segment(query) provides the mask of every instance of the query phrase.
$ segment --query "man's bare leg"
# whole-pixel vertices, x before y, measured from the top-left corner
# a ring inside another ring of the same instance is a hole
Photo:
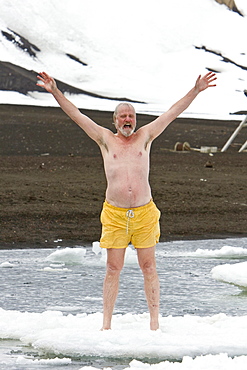
[[[159,280],[156,268],[155,251],[155,247],[147,248],[137,249],[138,261],[144,277],[144,286],[148,307],[150,314],[150,330],[157,330],[159,327],[159,305],[160,291]]]
[[[125,249],[107,249],[107,258],[106,273],[104,281],[103,290],[103,325],[101,330],[106,330],[111,329],[111,321],[115,303],[118,293],[119,281],[120,273],[124,264]]]

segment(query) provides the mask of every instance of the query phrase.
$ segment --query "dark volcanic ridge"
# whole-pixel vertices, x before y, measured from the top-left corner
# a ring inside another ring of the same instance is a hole
[[[32,70],[28,70],[17,65],[7,62],[0,62],[0,90],[5,91],[14,91],[26,95],[30,92],[38,91],[39,92],[47,92],[40,87],[36,85],[37,81],[37,76],[38,72]],[[138,103],[144,103],[144,102],[132,100],[128,98],[124,97],[111,97],[98,94],[91,92],[72,86],[61,81],[56,79],[56,82],[59,89],[64,93],[66,92],[72,94],[81,94],[95,98],[105,99],[109,100],[120,101],[126,101]]]

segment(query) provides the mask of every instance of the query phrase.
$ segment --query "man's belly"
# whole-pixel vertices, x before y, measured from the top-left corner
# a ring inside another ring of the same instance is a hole
[[[119,186],[108,186],[106,192],[106,200],[114,206],[122,208],[130,208],[139,207],[144,205],[150,202],[151,198],[152,198],[151,191],[149,184],[140,186],[139,184],[131,185],[119,184]]]

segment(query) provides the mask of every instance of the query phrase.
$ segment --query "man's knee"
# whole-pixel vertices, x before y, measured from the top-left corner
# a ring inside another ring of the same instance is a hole
[[[141,262],[140,267],[144,275],[149,276],[153,275],[157,273],[156,270],[156,265],[155,261],[146,261],[142,263]]]
[[[106,264],[107,269],[107,273],[111,274],[112,275],[116,275],[120,274],[121,271],[123,267],[123,265],[120,261],[119,263],[113,262],[107,262],[107,266]]]
[[[125,249],[108,249],[107,252],[107,261],[106,265],[107,273],[112,275],[116,275],[120,273],[123,267],[124,263]]]

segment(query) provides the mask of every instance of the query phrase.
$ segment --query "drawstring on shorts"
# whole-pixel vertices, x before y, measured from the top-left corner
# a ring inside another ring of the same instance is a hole
[[[126,229],[126,234],[128,234],[129,228],[129,222],[131,218],[134,218],[134,214],[133,210],[128,210],[126,213],[127,220]]]

